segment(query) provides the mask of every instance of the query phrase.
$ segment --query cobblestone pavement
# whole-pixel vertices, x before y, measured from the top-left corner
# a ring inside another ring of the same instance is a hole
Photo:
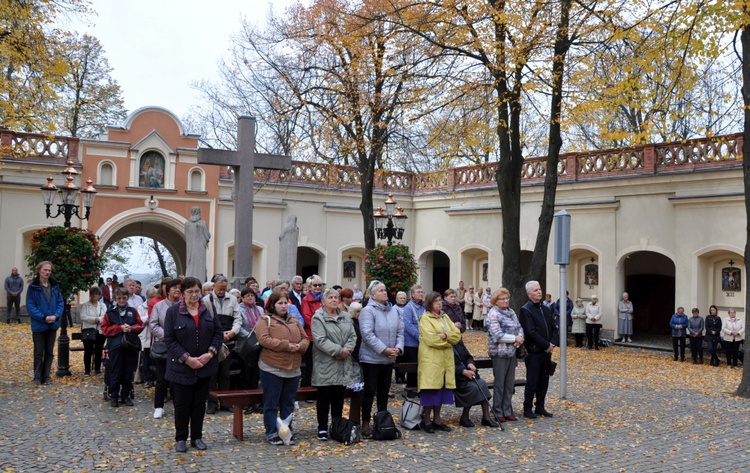
[[[0,472],[213,472],[325,472],[485,472],[601,471],[606,472],[656,472],[677,471],[750,472],[750,401],[730,396],[741,378],[738,370],[672,362],[670,355],[620,347],[596,351],[569,348],[567,400],[559,400],[559,374],[553,378],[547,406],[555,417],[506,423],[506,432],[479,426],[468,430],[457,425],[459,409],[446,405],[443,416],[454,429],[451,433],[426,434],[419,431],[406,431],[402,440],[387,442],[366,441],[351,447],[315,440],[315,405],[303,403],[294,422],[299,440],[296,446],[278,447],[265,443],[260,415],[245,416],[245,442],[232,438],[230,413],[206,416],[204,438],[210,450],[180,454],[173,451],[172,407],[168,403],[165,419],[152,419],[151,390],[138,386],[135,407],[110,408],[102,399],[102,377],[81,379],[82,365],[80,352],[71,353],[73,376],[39,387],[31,385],[31,342],[18,346],[30,334],[17,328],[14,341],[0,335],[4,349],[4,378],[0,383]],[[483,335],[474,333],[467,336],[480,346]],[[521,391],[514,398],[515,409],[522,409]],[[398,397],[392,401],[391,412],[397,412]],[[480,408],[471,417],[479,424]],[[525,376],[521,364],[516,375]]]

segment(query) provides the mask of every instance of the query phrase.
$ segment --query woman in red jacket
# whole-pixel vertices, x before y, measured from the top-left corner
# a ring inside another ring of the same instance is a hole
[[[309,341],[312,342],[312,335],[311,330],[312,318],[315,313],[322,305],[321,299],[323,284],[322,279],[317,275],[312,275],[306,281],[308,291],[301,303],[301,311],[305,324],[304,329]],[[304,354],[303,359],[305,366],[303,370],[301,386],[311,386],[313,360],[312,355],[312,343]]]

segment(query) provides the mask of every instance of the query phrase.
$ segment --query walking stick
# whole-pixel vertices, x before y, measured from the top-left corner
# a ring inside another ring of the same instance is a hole
[[[506,431],[503,425],[499,420],[497,415],[494,411],[494,407],[490,404],[489,400],[482,389],[481,385],[479,385],[476,375],[473,379],[477,385],[478,388],[488,405],[488,408],[497,423],[502,431]]]

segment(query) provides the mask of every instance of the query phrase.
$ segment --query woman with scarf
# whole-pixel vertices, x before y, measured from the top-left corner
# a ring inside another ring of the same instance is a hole
[[[452,404],[454,400],[452,390],[456,388],[454,353],[453,348],[461,339],[460,331],[447,315],[442,312],[442,299],[439,293],[432,292],[425,297],[425,311],[420,319],[419,325],[420,339],[418,358],[418,383],[420,403],[423,408],[423,430],[428,433],[433,433],[437,430],[448,432],[453,430],[444,424],[441,417],[441,408],[443,404]]]
[[[364,382],[364,389],[362,401],[362,426],[361,433],[364,438],[369,438],[371,434],[370,420],[373,401],[377,395],[377,411],[387,411],[388,395],[391,385],[391,378],[392,366],[397,356],[403,353],[404,341],[404,322],[396,309],[390,305],[385,285],[377,280],[371,282],[367,292],[370,296],[367,306],[360,312],[359,321],[362,342],[360,348],[359,358]]]
[[[724,341],[727,346],[726,357],[727,355],[727,366],[733,369],[737,368],[739,355],[739,345],[743,342],[745,329],[743,319],[737,318],[735,309],[728,309],[728,317],[722,322],[722,336]]]
[[[109,382],[110,407],[118,407],[118,399],[128,406],[133,406],[131,395],[133,391],[133,381],[134,373],[137,368],[139,353],[123,347],[122,342],[125,333],[131,333],[138,334],[145,328],[136,309],[128,306],[129,294],[127,288],[120,286],[115,291],[115,305],[107,312],[101,325],[102,332],[107,339]]]
[[[312,275],[306,281],[307,293],[303,298],[300,304],[302,317],[304,322],[303,327],[310,343],[303,357],[303,361],[305,365],[302,375],[301,387],[311,386],[311,382],[313,369],[312,342],[312,335],[311,328],[312,318],[315,313],[322,305],[321,299],[322,295],[322,279],[317,275]]]
[[[241,301],[239,306],[242,322],[236,345],[236,352],[241,352],[243,346],[252,332],[255,328],[258,321],[263,315],[263,309],[256,304],[256,296],[253,290],[248,287],[244,287],[240,293]],[[250,367],[240,357],[240,368],[241,370],[238,385],[239,389],[255,389],[258,387],[260,371],[257,365]],[[245,413],[261,412],[262,408],[260,404],[247,407]]]

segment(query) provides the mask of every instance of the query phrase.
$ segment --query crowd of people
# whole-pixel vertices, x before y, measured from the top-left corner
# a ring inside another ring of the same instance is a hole
[[[373,280],[363,293],[357,288],[325,287],[320,276],[295,277],[290,281],[270,281],[262,291],[256,278],[248,277],[242,289],[229,289],[229,280],[219,273],[206,283],[192,277],[165,278],[142,297],[139,283],[131,278],[118,285],[115,276],[89,290],[89,300],[80,306],[85,376],[100,375],[106,360],[105,388],[112,408],[133,405],[134,382],[153,387],[153,418],[163,418],[169,397],[173,400],[176,452],[186,452],[189,444],[200,451],[208,448],[202,434],[204,416],[227,408],[208,396],[209,391],[231,389],[231,371],[239,369],[235,387],[241,389],[263,388],[263,405],[246,406],[246,412],[262,412],[266,438],[270,444],[282,445],[276,418],[288,419],[294,443],[293,415],[298,388],[306,386],[316,387],[317,439],[328,441],[330,421],[342,417],[347,388],[361,398],[361,411],[349,415],[360,423],[363,438],[373,435],[373,412],[387,411],[392,379],[417,389],[409,395],[418,398],[422,409],[421,429],[427,433],[452,430],[441,417],[442,405],[452,404],[463,409],[458,424],[468,429],[475,426],[470,416],[472,406],[482,406],[481,425],[492,428],[517,420],[512,402],[518,359],[527,365],[522,415],[530,419],[554,416],[544,405],[550,376],[554,371],[553,352],[560,342],[559,319],[564,310],[576,346],[597,350],[603,312],[595,294],[585,306],[581,298],[554,303],[535,280],[526,284],[527,298],[517,315],[511,307],[511,293],[504,288],[475,291],[473,286],[426,293],[420,285],[396,294],[392,305],[385,284]],[[713,366],[719,366],[718,345],[724,345],[729,366],[736,366],[745,328],[733,309],[723,321],[714,305],[704,320],[695,308],[689,318],[681,306],[670,320],[675,358],[684,361],[685,339],[689,339],[694,364],[703,362],[702,338],[706,338]],[[49,383],[53,346],[64,305],[49,262],[39,263],[26,295],[34,342],[34,383]],[[487,350],[493,369],[492,387],[480,377],[473,356],[461,339],[468,328],[487,332]],[[618,305],[618,332],[623,342],[631,342],[633,307],[626,292]],[[261,349],[257,364],[248,365],[239,353],[253,332]],[[394,363],[416,363],[417,371],[400,372]]]

